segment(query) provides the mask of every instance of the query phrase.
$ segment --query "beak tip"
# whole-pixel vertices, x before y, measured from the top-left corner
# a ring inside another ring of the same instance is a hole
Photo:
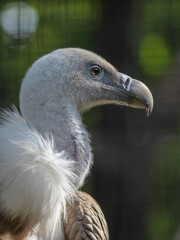
[[[149,117],[153,109],[153,99],[151,104],[149,103],[147,103],[146,111],[147,117]]]
[[[151,113],[152,112],[150,108],[146,108],[146,113],[148,118],[149,117]]]

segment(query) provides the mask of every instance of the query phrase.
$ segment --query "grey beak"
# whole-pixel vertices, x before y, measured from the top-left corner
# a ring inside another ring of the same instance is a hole
[[[121,88],[123,89],[121,89],[124,94],[128,95],[128,100],[127,105],[134,108],[139,108],[146,109],[147,115],[148,116],[150,115],[153,109],[153,98],[151,93],[147,86],[141,82],[130,77],[124,74],[120,73],[118,73],[118,76],[120,80]]]

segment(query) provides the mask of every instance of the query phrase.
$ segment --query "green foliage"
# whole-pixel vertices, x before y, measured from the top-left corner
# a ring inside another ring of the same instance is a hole
[[[164,74],[167,70],[169,66],[171,58],[170,55],[170,51],[166,43],[165,42],[165,38],[164,38],[158,34],[152,33],[150,33],[145,36],[144,36],[140,42],[139,59],[142,69],[146,75],[153,76],[159,76],[164,75]]]
[[[138,54],[140,66],[144,75],[152,80],[156,78],[166,75],[172,63],[173,55],[171,54],[175,54],[179,48],[179,39],[176,38],[177,35],[175,33],[179,30],[180,14],[179,16],[180,8],[180,1],[178,0],[171,1],[167,0],[164,1],[160,0],[149,0],[144,3],[142,9],[142,17],[140,26],[141,32],[139,39],[139,54]]]
[[[156,240],[157,239],[161,240],[172,239],[175,231],[179,228],[180,222],[180,210],[179,206],[180,198],[180,193],[179,189],[180,183],[180,147],[180,125],[179,128],[170,136],[166,139],[164,139],[162,143],[159,147],[157,156],[154,160],[154,164],[151,170],[152,189],[152,207],[149,213],[149,222],[150,232],[152,236],[152,240]]]
[[[179,43],[180,39],[176,38],[180,35],[175,34],[179,32],[180,14],[180,1],[178,0],[171,1],[167,0],[148,0],[143,3],[142,12],[142,17],[140,25],[141,32],[139,38],[138,59],[141,72],[146,78],[152,80],[150,81],[158,80],[158,85],[163,84],[163,76],[167,76],[169,74],[169,70],[172,65],[179,50]],[[150,238],[152,240],[164,240],[173,239],[175,233],[179,227],[180,221],[180,210],[179,206],[180,198],[180,193],[179,189],[180,183],[180,128],[175,130],[173,134],[162,141],[157,147],[158,152],[153,161],[153,166],[150,173],[151,179],[151,187],[150,202],[151,206],[149,210],[148,226]]]
[[[178,225],[177,221],[175,221],[174,217],[169,209],[168,211],[166,207],[153,206],[151,209],[149,222],[148,225],[149,227],[150,225],[149,234],[151,236],[151,240],[167,240],[172,239],[172,237],[174,233],[177,229]]]

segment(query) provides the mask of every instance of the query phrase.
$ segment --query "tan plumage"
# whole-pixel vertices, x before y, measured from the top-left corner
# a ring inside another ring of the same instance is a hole
[[[2,239],[3,240],[28,240],[30,235],[30,232],[25,231],[23,232],[22,232],[16,235],[11,235],[10,233],[6,233],[2,235],[0,235],[0,240]]]
[[[108,240],[109,238],[108,227],[105,218],[101,209],[97,202],[89,195],[88,194],[84,192],[78,191],[75,196],[72,204],[68,203],[67,204],[67,218],[65,222],[64,220],[64,225],[65,239],[68,240],[86,240],[90,239],[95,240]]]

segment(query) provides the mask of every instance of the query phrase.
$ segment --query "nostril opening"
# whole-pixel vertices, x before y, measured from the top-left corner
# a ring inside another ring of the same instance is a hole
[[[127,79],[124,85],[125,85],[125,86],[127,89],[130,83],[130,80],[132,79],[128,78]]]

